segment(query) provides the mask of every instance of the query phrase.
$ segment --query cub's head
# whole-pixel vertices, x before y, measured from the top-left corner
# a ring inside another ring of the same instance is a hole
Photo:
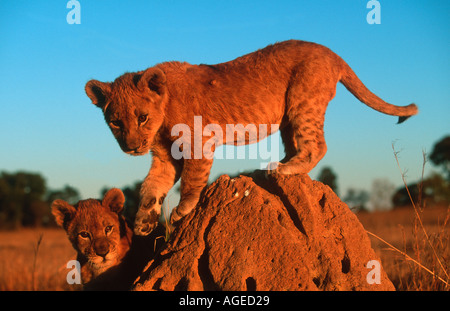
[[[128,251],[130,247],[132,231],[127,225],[121,214],[124,204],[125,199],[121,190],[115,188],[108,191],[105,195],[102,201],[91,199],[80,201],[73,206],[62,200],[55,200],[52,204],[52,212],[55,217],[57,224],[65,229],[72,244],[78,254],[78,259],[83,267],[84,264],[89,271],[89,275],[95,277],[102,273],[111,267],[119,264]],[[83,283],[88,282],[83,275],[83,268],[82,271]]]
[[[166,77],[163,71],[155,67],[151,67],[145,71],[134,73],[127,73],[121,76],[111,83],[107,83],[94,80],[89,81],[85,87],[86,93],[95,105],[103,110],[105,119],[121,148],[126,153],[133,155],[142,155],[148,153],[154,138],[163,121],[164,115],[164,107],[167,96]]]

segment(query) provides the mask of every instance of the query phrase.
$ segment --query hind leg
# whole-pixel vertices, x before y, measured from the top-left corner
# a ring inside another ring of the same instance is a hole
[[[324,156],[327,150],[323,131],[325,112],[329,101],[334,97],[336,88],[336,81],[331,78],[334,74],[323,75],[317,74],[320,72],[324,73],[326,69],[316,70],[312,69],[308,75],[308,70],[304,71],[299,70],[295,85],[290,86],[288,92],[286,108],[286,116],[287,125],[282,131],[282,138],[285,145],[286,157],[271,173],[290,174],[305,174],[310,172]]]
[[[274,171],[275,173],[286,174],[305,174],[310,172],[318,163],[326,153],[327,149],[324,137],[323,126],[323,117],[314,116],[309,114],[305,114],[292,121],[292,130],[289,137],[284,138],[285,145],[290,144],[286,149],[287,153],[286,158],[278,165]],[[295,154],[293,156],[291,150],[295,150]],[[288,153],[289,150],[291,154]]]
[[[293,129],[290,123],[286,126],[280,130],[280,135],[284,144],[285,156],[280,162],[281,163],[285,163],[287,162],[298,153],[295,147],[296,144],[294,140]]]

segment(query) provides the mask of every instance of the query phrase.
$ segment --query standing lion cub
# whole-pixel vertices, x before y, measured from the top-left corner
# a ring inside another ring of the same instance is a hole
[[[86,93],[95,105],[102,109],[105,119],[123,151],[132,155],[143,155],[151,151],[153,156],[152,166],[141,187],[141,201],[136,217],[134,230],[137,235],[147,235],[153,230],[159,217],[162,203],[167,193],[177,180],[181,177],[181,197],[179,205],[172,211],[171,222],[176,221],[191,211],[197,203],[201,192],[206,184],[213,161],[211,157],[198,158],[194,154],[177,160],[173,155],[173,143],[180,140],[180,132],[173,134],[174,125],[185,124],[194,134],[194,117],[201,116],[203,125],[216,123],[225,134],[227,125],[249,125],[264,126],[278,125],[285,148],[286,157],[276,167],[272,165],[270,173],[289,174],[307,174],[322,158],[326,152],[323,127],[326,107],[335,95],[337,82],[341,82],[356,98],[373,109],[386,114],[400,117],[399,122],[417,113],[419,109],[413,104],[402,107],[388,104],[367,89],[344,60],[327,48],[314,43],[292,40],[275,44],[225,63],[213,65],[195,65],[177,62],[166,62],[135,73],[126,73],[110,83],[91,80],[85,86]],[[228,140],[223,139],[215,145],[243,143],[237,139]],[[191,140],[182,146],[195,145],[195,134]],[[211,137],[203,135],[201,139],[204,145]],[[247,131],[244,143],[252,142]],[[258,141],[265,136],[259,135]]]

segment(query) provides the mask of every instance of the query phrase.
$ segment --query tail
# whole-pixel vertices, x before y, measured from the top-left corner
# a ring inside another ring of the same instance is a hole
[[[411,104],[407,106],[398,106],[390,104],[384,101],[376,95],[371,92],[360,80],[347,63],[341,59],[342,63],[341,77],[340,82],[359,100],[368,106],[382,113],[390,115],[399,117],[398,124],[403,122],[412,116],[418,114],[418,108],[415,104]]]

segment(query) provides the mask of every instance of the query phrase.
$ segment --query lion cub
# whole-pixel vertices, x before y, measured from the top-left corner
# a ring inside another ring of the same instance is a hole
[[[80,201],[73,206],[62,200],[55,200],[52,204],[52,211],[58,225],[64,228],[68,235],[69,239],[77,253],[77,259],[80,263],[81,267],[81,278],[84,285],[85,285],[109,269],[120,264],[131,247],[132,232],[121,213],[124,207],[125,197],[120,189],[113,188],[107,192],[102,200],[89,199]]]
[[[256,134],[256,140],[265,138],[258,129],[272,127],[279,128],[285,148],[286,157],[280,163],[268,167],[271,174],[308,174],[323,157],[327,150],[324,135],[325,112],[328,104],[335,96],[337,83],[341,82],[355,97],[368,106],[382,113],[399,117],[399,123],[418,112],[417,105],[398,106],[387,103],[367,89],[350,67],[343,59],[326,47],[310,42],[292,40],[278,43],[227,62],[213,65],[194,65],[178,62],[165,62],[142,71],[124,74],[112,82],[89,81],[84,89],[94,105],[102,109],[107,123],[123,151],[132,155],[143,155],[152,152],[152,166],[141,187],[141,199],[135,222],[134,230],[137,235],[147,235],[156,227],[161,210],[161,206],[167,193],[176,182],[181,178],[180,203],[172,210],[171,223],[175,222],[191,211],[197,205],[202,189],[206,186],[213,161],[212,157],[201,156],[201,152],[210,141],[212,134],[211,127],[206,131],[206,126],[214,125],[215,148],[222,144],[246,144],[257,142],[247,138]],[[182,137],[180,131],[174,130],[183,124],[186,132],[195,133],[186,141],[180,141]],[[233,126],[237,139],[217,134],[226,133]],[[195,146],[200,142],[200,156],[188,146]],[[195,120],[202,117],[202,124],[197,128]],[[183,159],[173,156],[182,150]]]

